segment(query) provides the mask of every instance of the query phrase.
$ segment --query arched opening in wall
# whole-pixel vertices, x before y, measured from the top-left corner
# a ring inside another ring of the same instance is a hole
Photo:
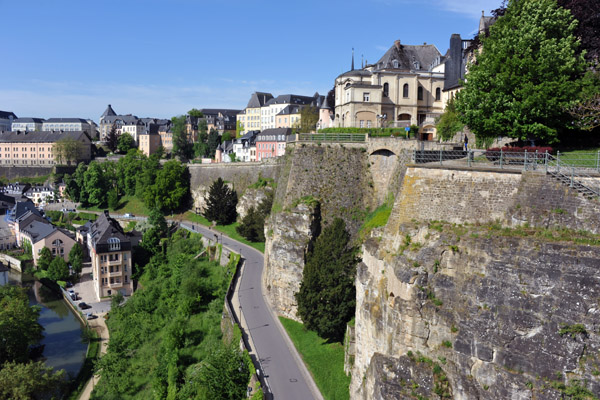
[[[410,126],[411,116],[410,114],[406,113],[402,113],[400,114],[399,114],[397,119],[399,128],[400,127],[405,127]]]
[[[436,130],[434,125],[427,125],[422,128],[421,133],[422,140],[424,140],[431,141],[435,139],[436,135]]]
[[[383,88],[383,94],[386,98],[387,97],[389,96],[389,83],[385,82],[387,83],[384,83]]]
[[[404,98],[408,98],[409,96],[409,86],[407,83],[403,85],[403,96]]]
[[[358,125],[359,128],[369,128],[376,127],[377,125],[377,120],[376,115],[374,112],[368,111],[361,111],[356,113],[355,120]]]
[[[436,101],[440,101],[441,99],[441,88],[437,87],[439,88],[436,88],[435,95],[435,99]]]
[[[374,151],[369,155],[372,156],[376,156],[389,157],[397,155],[392,151],[388,149],[379,149]]]

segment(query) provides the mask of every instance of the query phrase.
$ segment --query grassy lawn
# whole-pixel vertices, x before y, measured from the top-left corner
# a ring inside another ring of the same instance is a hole
[[[121,214],[126,213],[130,213],[134,215],[148,215],[149,211],[144,205],[142,200],[134,196],[125,196],[120,199],[118,207],[114,209],[109,209],[109,211],[114,212]],[[100,212],[107,208],[94,207],[80,207],[79,210],[86,210]]]
[[[600,161],[598,153],[600,150],[600,148],[590,148],[590,149],[563,151],[560,152],[560,162],[576,166],[596,168],[600,167],[599,163]]]
[[[338,343],[327,343],[314,332],[306,330],[302,324],[287,318],[279,317],[280,320],[315,380],[316,383],[324,398],[330,400],[334,400],[349,399],[349,393],[350,377],[344,373],[344,349],[342,344]]]
[[[217,225],[215,229],[219,231],[233,239],[252,247],[264,253],[265,249],[265,242],[251,242],[247,240],[238,233],[235,228],[239,225],[236,221],[235,223],[228,225]],[[190,211],[188,211],[183,214],[178,215],[176,219],[181,219],[186,220],[206,226],[211,226],[211,222],[201,215],[198,215]]]

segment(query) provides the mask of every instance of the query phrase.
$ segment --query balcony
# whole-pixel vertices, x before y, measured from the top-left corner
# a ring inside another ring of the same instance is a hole
[[[122,276],[123,272],[121,271],[117,271],[115,272],[111,272],[109,273],[109,277],[118,277]]]
[[[121,259],[118,260],[108,261],[108,264],[111,265],[121,265],[122,261]]]
[[[108,286],[108,287],[113,288],[118,288],[123,286],[123,283],[122,282],[116,283],[117,282],[113,283],[109,283]]]

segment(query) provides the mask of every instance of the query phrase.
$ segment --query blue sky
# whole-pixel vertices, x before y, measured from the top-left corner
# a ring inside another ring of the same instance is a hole
[[[459,33],[464,38],[471,38],[477,29],[482,10],[489,11],[499,6],[501,0],[379,0],[345,1],[149,0],[94,1],[80,0],[0,0],[2,15],[2,63],[0,67],[0,110],[12,111],[20,117],[76,117],[98,119],[108,103],[120,114],[132,113],[140,117],[169,117],[187,112],[190,108],[244,108],[253,91],[267,91],[275,95],[288,93],[311,95],[316,91],[324,95],[333,85],[335,77],[350,68],[351,52],[355,47],[355,66],[361,66],[361,56],[373,63],[398,39],[407,44],[434,43],[442,53],[446,53],[451,33]]]

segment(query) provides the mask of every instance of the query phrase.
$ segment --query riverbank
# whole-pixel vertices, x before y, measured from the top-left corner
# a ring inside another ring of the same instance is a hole
[[[95,319],[89,321],[89,326],[97,335],[100,345],[100,353],[99,358],[103,356],[106,353],[109,339],[109,332],[106,323],[105,317],[107,313],[102,313]],[[89,400],[89,399],[94,388],[100,377],[99,375],[93,375],[88,381],[85,386],[78,398],[78,400]]]

